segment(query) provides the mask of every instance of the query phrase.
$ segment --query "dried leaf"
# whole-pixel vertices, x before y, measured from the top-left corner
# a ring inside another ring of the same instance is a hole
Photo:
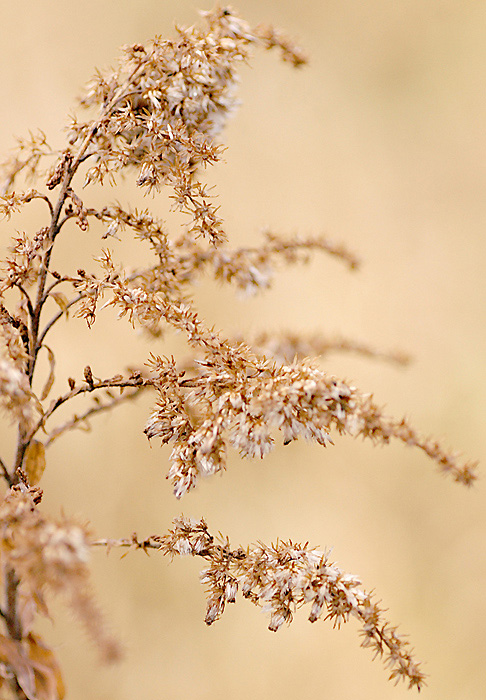
[[[18,588],[17,593],[17,614],[24,636],[30,632],[33,628],[35,620],[39,610],[35,600],[35,596],[28,586],[20,584]]]
[[[11,673],[6,665],[2,662],[0,662],[0,690],[4,685],[4,681],[8,679],[11,675]]]
[[[40,480],[46,467],[45,450],[44,444],[36,440],[32,440],[26,450],[24,465],[24,470],[27,475],[30,485],[36,485]]]
[[[53,653],[43,642],[39,636],[33,634],[29,634],[27,639],[29,646],[29,655],[34,671],[36,695],[36,700],[62,700],[65,695],[65,689],[59,666]]]
[[[4,663],[11,668],[15,675],[20,686],[29,700],[37,700],[33,668],[24,650],[19,642],[12,640],[0,635],[0,661]]]
[[[55,358],[54,354],[51,349],[47,345],[43,345],[46,349],[48,353],[49,365],[50,369],[49,374],[41,394],[41,401],[45,399],[49,394],[53,384],[55,377],[55,372],[54,374],[55,366]]]
[[[59,292],[51,292],[49,296],[54,300],[63,312],[67,314],[69,307],[69,301],[67,297],[63,293]]]

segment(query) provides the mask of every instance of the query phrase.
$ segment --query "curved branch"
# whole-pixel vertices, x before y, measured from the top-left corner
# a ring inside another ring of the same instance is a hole
[[[51,319],[46,325],[43,330],[40,334],[38,338],[38,345],[37,352],[39,351],[42,344],[47,334],[54,324],[65,314],[68,309],[82,299],[83,295],[80,294],[76,297],[66,304],[66,308],[61,310],[53,317]]]
[[[22,295],[25,299],[27,306],[30,318],[33,319],[34,315],[34,309],[32,305],[32,302],[29,295],[26,291],[21,284],[16,282],[14,286],[18,288]]]
[[[69,420],[51,431],[47,440],[44,444],[46,448],[67,431],[85,422],[91,417],[110,410],[121,403],[135,399],[146,386],[137,386],[132,392],[115,397],[110,401],[104,404],[95,405],[80,415],[75,415]]]
[[[55,412],[61,406],[77,396],[99,390],[114,388],[134,388],[141,389],[149,386],[153,386],[155,382],[147,378],[143,378],[137,373],[127,379],[119,375],[105,380],[96,380],[92,377],[90,367],[85,368],[85,375],[88,379],[81,385],[75,386],[68,392],[53,400],[50,406],[36,424],[25,437],[26,446],[33,438],[38,431]]]
[[[10,488],[13,485],[14,481],[2,459],[0,457],[0,469],[5,480],[8,484]]]
[[[145,65],[143,64],[135,68],[124,83],[116,92],[108,104],[104,106],[99,117],[92,122],[73,160],[69,150],[65,155],[64,171],[60,183],[60,191],[56,205],[52,208],[51,221],[48,232],[47,239],[51,244],[45,254],[41,268],[39,278],[37,297],[35,305],[32,326],[32,332],[34,347],[34,351],[29,364],[29,377],[32,382],[36,362],[38,342],[37,342],[41,311],[46,300],[45,293],[45,286],[52,250],[52,245],[60,229],[59,219],[74,176],[85,155],[91,140],[101,124],[109,115],[121,99],[125,97],[130,86],[135,77],[145,69]]]
[[[102,539],[91,542],[92,546],[118,547],[147,550],[155,549],[168,556],[187,555],[202,557],[210,565],[202,572],[201,581],[207,588],[207,611],[205,621],[208,626],[219,619],[228,603],[235,603],[238,590],[247,599],[270,614],[269,630],[276,631],[285,623],[291,623],[296,609],[310,604],[309,622],[316,622],[319,618],[330,619],[336,627],[353,617],[361,623],[362,646],[370,648],[376,656],[381,657],[391,673],[390,678],[407,682],[409,688],[416,687],[419,691],[425,684],[425,676],[414,659],[409,645],[383,617],[383,611],[372,599],[372,595],[362,588],[359,578],[344,572],[329,560],[327,553],[305,545],[279,541],[271,546],[260,543],[244,548],[231,549],[229,539],[211,535],[204,520],[196,521],[181,517],[174,520],[174,528],[162,536],[152,536],[140,542],[135,533],[129,538],[117,540]]]

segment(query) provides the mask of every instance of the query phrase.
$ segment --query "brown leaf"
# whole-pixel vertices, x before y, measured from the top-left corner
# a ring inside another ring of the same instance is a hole
[[[46,467],[45,450],[44,444],[36,440],[32,440],[26,450],[24,462],[24,470],[27,475],[30,485],[36,485],[41,478]]]
[[[49,296],[56,302],[62,311],[67,313],[69,306],[69,302],[67,297],[63,293],[57,292],[51,292]]]
[[[12,640],[0,635],[0,660],[12,669],[20,686],[29,700],[36,700],[36,691],[33,668],[24,650],[19,642]]]
[[[55,379],[55,358],[54,354],[51,349],[47,345],[43,345],[46,349],[48,353],[50,372],[43,388],[41,395],[41,401],[45,399],[49,394]]]
[[[34,670],[36,697],[36,700],[63,700],[65,693],[65,689],[59,666],[53,653],[43,642],[39,636],[33,634],[29,634],[27,640],[29,647],[29,656]]]

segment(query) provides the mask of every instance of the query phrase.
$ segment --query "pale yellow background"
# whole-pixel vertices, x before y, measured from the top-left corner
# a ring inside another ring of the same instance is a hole
[[[486,464],[486,240],[486,4],[464,0],[368,0],[309,2],[240,0],[239,11],[252,22],[273,22],[300,40],[311,56],[310,66],[297,73],[271,55],[260,56],[242,73],[243,106],[226,132],[226,163],[209,175],[220,191],[221,210],[234,243],[255,242],[263,225],[283,233],[326,234],[355,250],[363,260],[362,271],[352,274],[336,261],[318,255],[309,267],[279,272],[272,292],[247,302],[237,299],[231,290],[202,283],[197,304],[209,322],[229,332],[283,327],[302,331],[339,332],[374,345],[410,351],[416,361],[407,371],[364,359],[332,355],[323,363],[326,370],[352,380],[396,416],[406,415],[421,429]],[[175,515],[205,516],[211,529],[228,534],[234,544],[290,538],[333,548],[333,557],[345,569],[362,576],[365,586],[376,590],[390,616],[410,638],[430,677],[424,696],[430,700],[479,700],[484,698],[486,643],[486,527],[484,478],[470,492],[437,475],[434,465],[422,454],[399,445],[382,448],[340,437],[329,450],[301,443],[275,450],[264,462],[241,462],[233,455],[226,475],[206,481],[179,504],[165,479],[168,449],[148,446],[142,432],[151,401],[147,399],[93,422],[93,433],[75,433],[53,447],[43,482],[46,510],[78,514],[100,536],[164,533]],[[360,647],[355,623],[335,631],[326,623],[309,624],[303,609],[290,628],[271,634],[260,612],[241,599],[210,629],[204,625],[204,597],[198,578],[201,562],[182,558],[171,563],[135,552],[123,559],[98,552],[93,555],[94,586],[111,624],[126,645],[125,661],[114,669],[101,668],[79,625],[62,606],[56,607],[56,623],[44,627],[64,666],[70,697],[76,700],[198,700],[305,697],[360,700],[410,697],[404,687],[388,685],[381,663]],[[195,22],[197,3],[112,0],[4,3],[0,33],[0,143],[3,151],[12,145],[11,135],[42,127],[55,145],[62,145],[61,129],[77,92],[94,69],[114,62],[118,45],[172,32],[173,22]],[[129,363],[142,363],[150,352],[173,352],[175,344],[150,346],[109,314],[89,333],[80,321],[60,325],[50,340],[59,354],[58,387],[89,363],[98,376],[114,374]],[[74,228],[60,246],[58,264],[74,271],[100,250],[99,230],[83,233]],[[31,231],[43,224],[41,206],[32,205],[27,219],[1,224],[2,247],[15,227]],[[136,200],[128,184],[122,191],[85,194],[98,204],[117,198]],[[125,241],[115,255],[130,260],[139,253]],[[145,203],[164,214],[166,196]]]

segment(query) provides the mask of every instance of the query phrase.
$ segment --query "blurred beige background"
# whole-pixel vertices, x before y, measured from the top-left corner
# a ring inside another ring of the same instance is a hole
[[[418,428],[486,464],[486,236],[486,4],[464,0],[336,1],[239,0],[238,10],[252,23],[267,22],[284,28],[309,51],[310,65],[297,73],[271,55],[258,55],[242,72],[242,107],[226,132],[226,163],[208,175],[218,188],[222,213],[234,242],[255,241],[264,225],[284,233],[325,233],[355,250],[363,260],[362,271],[350,275],[338,262],[318,255],[308,267],[280,271],[271,292],[246,302],[208,282],[200,286],[198,304],[208,321],[230,332],[276,328],[344,334],[377,346],[407,350],[416,360],[406,371],[355,357],[330,356],[323,364],[328,372],[350,379],[396,416],[407,415]],[[328,450],[302,443],[276,450],[263,462],[242,462],[233,456],[227,474],[207,481],[179,504],[165,479],[168,449],[148,445],[142,433],[150,399],[93,422],[93,432],[72,434],[53,447],[44,481],[45,509],[79,515],[100,536],[164,533],[175,515],[205,516],[211,529],[229,535],[233,544],[289,538],[332,548],[335,561],[377,592],[393,621],[409,636],[430,677],[424,696],[430,700],[477,700],[484,698],[486,642],[486,502],[484,478],[469,492],[436,474],[435,466],[420,453],[395,444],[383,449],[342,437]],[[97,700],[187,700],[317,697],[360,700],[411,697],[403,686],[390,686],[380,662],[361,649],[354,622],[338,631],[321,622],[310,626],[302,609],[291,626],[274,635],[267,630],[264,616],[243,599],[210,628],[204,626],[204,595],[198,580],[200,561],[181,559],[171,562],[134,552],[125,558],[98,552],[93,555],[94,585],[108,617],[127,648],[124,663],[112,669],[100,667],[78,624],[62,606],[56,607],[56,623],[44,627],[63,664],[70,698]],[[62,127],[79,89],[95,68],[114,63],[119,45],[171,33],[174,22],[186,24],[196,21],[196,1],[73,0],[37,2],[22,0],[2,6],[0,133],[2,152],[12,145],[11,137],[41,127],[54,145],[62,145]],[[97,375],[113,374],[130,362],[143,363],[150,351],[171,352],[174,346],[150,346],[131,332],[128,325],[107,315],[90,333],[79,320],[59,327],[51,339],[60,354],[57,377],[80,376],[88,361]],[[73,270],[99,250],[99,235],[74,231],[61,253],[67,267]],[[39,226],[40,207],[28,214],[32,219],[1,224],[2,247],[15,226]],[[136,199],[128,185],[119,191],[106,191],[97,201]],[[138,253],[125,241],[116,254],[129,259]],[[167,199],[144,202],[163,214]]]

